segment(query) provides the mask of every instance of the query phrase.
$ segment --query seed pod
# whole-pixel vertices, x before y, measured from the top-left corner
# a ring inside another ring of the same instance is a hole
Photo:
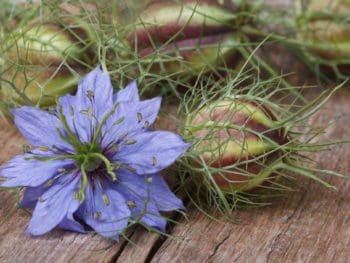
[[[224,63],[235,64],[237,59],[235,50],[240,43],[240,38],[239,34],[235,34],[236,30],[246,21],[242,14],[243,9],[240,5],[228,0],[223,1],[215,0],[185,0],[181,1],[167,0],[164,1],[154,0],[149,2],[144,11],[140,13],[139,18],[136,24],[136,31],[129,34],[127,38],[129,44],[131,48],[137,50],[138,56],[144,59],[149,65],[152,64],[150,71],[163,69],[169,73],[181,73],[185,74],[194,73],[209,69],[211,67],[216,67]]]
[[[252,101],[245,101],[237,99],[230,100],[225,99],[203,108],[190,119],[187,132],[190,133],[195,142],[193,151],[199,153],[195,161],[197,167],[207,167],[211,172],[211,177],[222,191],[230,193],[240,191],[242,192],[254,189],[265,182],[275,177],[270,167],[279,157],[281,153],[279,149],[280,145],[286,142],[286,136],[283,129],[276,129],[276,123],[277,118],[273,112],[265,106],[256,103]],[[203,180],[209,180],[206,178],[200,178]]]
[[[317,62],[322,65],[331,66],[338,66],[338,70],[343,71],[345,75],[349,76],[348,67],[350,64],[350,29],[349,25],[350,7],[350,2],[346,0],[312,0],[306,1],[299,0],[298,3],[299,14],[297,22],[299,29],[299,38],[308,46],[308,50]]]
[[[4,45],[6,63],[5,63],[2,77],[4,80],[1,87],[1,94],[8,100],[14,100],[20,103],[30,103],[39,104],[43,106],[49,105],[55,102],[55,97],[74,91],[80,79],[80,73],[84,73],[87,69],[85,65],[93,59],[93,55],[90,49],[92,44],[92,34],[84,21],[76,19],[74,20],[65,20],[64,24],[59,22],[46,22],[32,21],[27,27],[19,29],[12,33]]]

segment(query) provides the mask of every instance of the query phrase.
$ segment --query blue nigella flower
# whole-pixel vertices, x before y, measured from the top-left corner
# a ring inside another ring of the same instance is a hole
[[[190,145],[184,142],[180,136],[167,131],[154,131],[149,129],[158,114],[161,98],[140,101],[137,86],[135,81],[122,90],[113,95],[113,90],[110,78],[97,67],[82,80],[75,96],[67,95],[60,98],[54,113],[26,106],[13,110],[14,121],[20,131],[33,147],[31,151],[15,157],[1,168],[0,175],[4,180],[0,186],[5,187],[26,187],[21,204],[24,208],[35,208],[27,230],[32,235],[42,235],[57,226],[63,229],[84,232],[89,227],[103,236],[118,239],[119,234],[132,222],[138,222],[163,231],[167,222],[158,211],[170,211],[184,208],[182,202],[171,191],[159,172],[173,163]]]

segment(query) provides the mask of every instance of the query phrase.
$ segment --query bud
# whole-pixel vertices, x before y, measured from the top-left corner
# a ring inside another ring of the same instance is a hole
[[[66,20],[64,24],[57,22],[46,22],[32,21],[27,27],[16,30],[9,37],[4,45],[5,47],[4,57],[6,62],[3,66],[1,93],[8,100],[14,100],[20,103],[30,103],[39,104],[43,106],[55,103],[55,97],[74,91],[80,79],[80,74],[87,70],[85,63],[89,62],[92,58],[92,53],[89,49],[92,43],[92,35],[88,28],[83,24],[86,22],[76,19],[71,21]]]
[[[343,66],[350,65],[350,30],[348,20],[349,22],[350,10],[350,2],[346,0],[312,0],[306,1],[299,0],[298,3],[299,15],[297,21],[299,29],[299,37],[308,47],[308,51],[319,60],[319,64],[322,64],[330,66],[338,66],[341,71]]]
[[[136,31],[129,34],[127,38],[131,49],[137,50],[139,56],[152,65],[150,69],[152,71],[164,69],[169,73],[183,73],[187,74],[191,72],[197,73],[211,67],[216,67],[225,63],[235,63],[236,49],[240,42],[240,38],[234,31],[244,23],[242,8],[232,1],[226,0],[222,1],[216,0],[185,0],[181,1],[167,0],[163,1],[155,0],[151,0],[146,7],[144,11],[140,13],[136,26]]]
[[[189,122],[188,131],[197,143],[194,144],[193,151],[198,153],[195,166],[199,167],[203,166],[210,170],[211,176],[219,188],[224,192],[232,193],[238,191],[246,191],[251,190],[262,184],[266,181],[275,177],[270,167],[280,156],[280,145],[286,143],[286,137],[283,129],[277,128],[276,122],[277,118],[273,112],[265,106],[252,101],[247,101],[236,99],[224,99],[201,109],[198,113],[193,116]]]

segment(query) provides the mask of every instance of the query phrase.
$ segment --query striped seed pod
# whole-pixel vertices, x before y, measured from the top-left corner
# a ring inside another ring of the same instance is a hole
[[[348,66],[350,65],[350,28],[349,24],[350,8],[350,2],[346,0],[299,0],[297,5],[299,14],[297,21],[299,38],[308,45],[308,51],[318,60],[320,64],[331,66],[337,66],[345,75],[349,76]],[[343,68],[347,68],[347,70],[343,70]]]
[[[86,65],[93,60],[93,53],[91,48],[93,43],[92,33],[84,21],[77,19],[57,22],[51,21],[42,22],[38,21],[30,22],[25,28],[19,28],[12,33],[4,45],[5,49],[4,56],[6,61],[2,75],[3,82],[1,88],[2,96],[11,101],[28,104],[33,103],[42,106],[46,106],[55,103],[55,97],[74,91],[83,73],[88,69]]]
[[[158,72],[163,69],[168,73],[176,73],[181,74],[197,73],[210,68],[219,66],[225,63],[232,64],[236,64],[238,59],[236,49],[240,42],[240,36],[234,32],[247,20],[242,15],[243,7],[233,1],[226,0],[222,1],[216,0],[183,0],[181,1],[169,0],[162,1],[158,0],[151,0],[143,11],[140,13],[138,21],[136,21],[136,30],[128,35],[127,39],[131,49],[137,50],[138,56],[144,59],[148,64],[153,63],[149,70]]]
[[[205,167],[202,172],[209,171],[211,178],[204,178],[202,174],[200,178],[208,181],[211,186],[214,180],[216,185],[224,192],[230,193],[248,191],[268,182],[275,179],[275,175],[271,167],[273,163],[278,161],[281,155],[280,146],[286,142],[286,136],[283,129],[277,128],[275,123],[278,119],[273,112],[265,106],[251,101],[247,101],[236,99],[226,99],[214,103],[202,109],[192,117],[189,123],[187,132],[191,134],[194,143],[193,150],[197,156],[193,166],[200,167]]]

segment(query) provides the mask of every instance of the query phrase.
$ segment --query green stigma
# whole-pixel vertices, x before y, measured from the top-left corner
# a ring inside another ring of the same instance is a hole
[[[100,154],[101,156],[101,147],[97,144],[81,144],[76,147],[77,156],[79,157],[75,160],[75,165],[80,168],[83,163],[85,163],[84,167],[87,172],[90,172],[95,170],[100,167],[103,161],[99,156]]]

